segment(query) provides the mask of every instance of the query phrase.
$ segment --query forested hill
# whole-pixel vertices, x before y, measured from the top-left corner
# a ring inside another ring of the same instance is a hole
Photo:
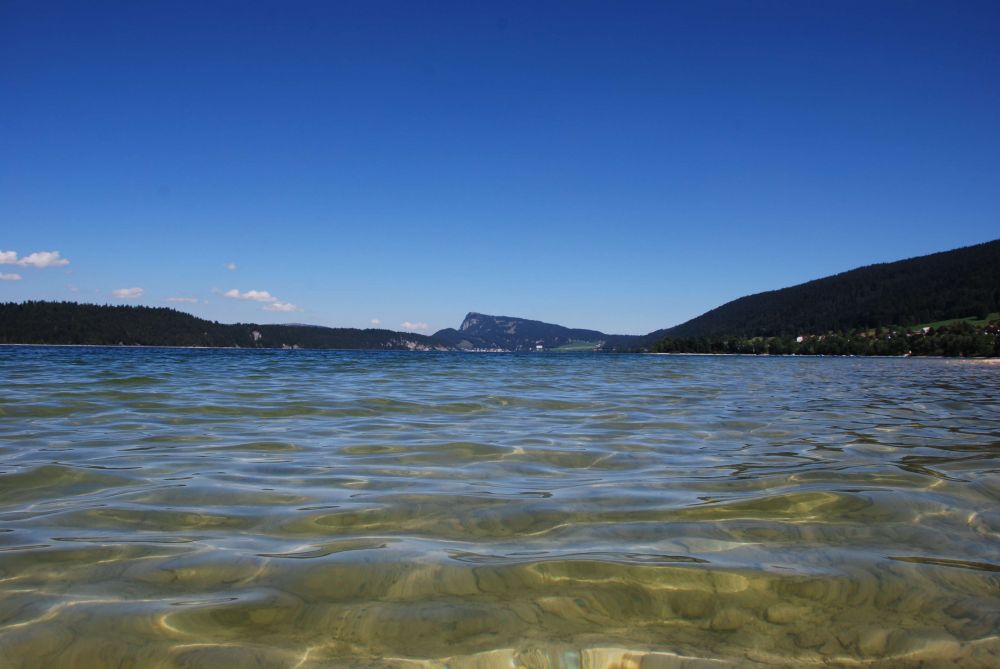
[[[331,328],[316,326],[240,324],[224,324],[199,318],[173,309],[138,306],[119,306],[37,301],[0,304],[0,344],[49,344],[187,346],[264,348],[288,348],[435,350],[448,350],[448,344],[427,336],[376,329]]]
[[[983,318],[990,313],[1000,311],[1000,244],[999,240],[901,261],[868,266],[791,287],[743,297],[723,305],[680,325],[652,333],[643,338],[643,344],[664,338],[791,336],[933,322],[956,318],[972,317]]]

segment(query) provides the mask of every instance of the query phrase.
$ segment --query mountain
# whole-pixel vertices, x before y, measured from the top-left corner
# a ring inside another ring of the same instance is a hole
[[[775,337],[850,331],[860,329],[921,324],[966,317],[985,318],[987,314],[1000,311],[1000,243],[999,239],[991,242],[894,262],[870,265],[787,288],[746,296],[720,306],[680,325],[651,333],[641,338],[637,344],[646,348],[662,338]]]
[[[594,330],[576,329],[518,318],[468,313],[459,330],[445,329],[431,336],[377,329],[331,328],[304,324],[266,325],[248,323],[226,324],[205,320],[174,309],[136,306],[81,304],[70,302],[31,301],[0,304],[0,344],[138,345],[269,348],[372,349],[407,350],[488,350],[516,351],[535,350],[539,344],[545,349],[594,350],[612,338],[629,342],[636,337],[610,336]]]
[[[682,324],[643,336],[609,335],[595,330],[579,329],[515,317],[468,313],[459,329],[445,328],[430,336],[376,329],[331,328],[307,325],[220,324],[167,308],[99,305],[41,301],[0,304],[0,343],[186,346],[275,348],[289,347],[355,349],[529,351],[541,347],[546,350],[704,352],[792,352],[873,354],[992,355],[999,345],[996,312],[1000,312],[1000,240],[901,261],[871,265],[783,289],[741,297]],[[929,336],[900,343],[898,335],[917,325],[935,324]],[[848,339],[824,341],[824,336],[833,333]],[[941,322],[971,318],[965,325]],[[777,341],[752,341],[761,338]]]
[[[186,346],[262,348],[380,349],[399,350],[452,350],[451,345],[428,336],[378,329],[333,328],[305,325],[221,324],[168,308],[82,304],[63,302],[30,301],[0,304],[0,344],[50,344]]]
[[[523,351],[536,350],[539,345],[545,349],[580,350],[594,350],[602,347],[611,338],[627,340],[638,339],[627,335],[609,335],[593,330],[569,328],[544,322],[506,316],[495,316],[471,312],[466,315],[458,331],[450,327],[436,332],[433,337],[462,350],[478,349],[483,350]]]

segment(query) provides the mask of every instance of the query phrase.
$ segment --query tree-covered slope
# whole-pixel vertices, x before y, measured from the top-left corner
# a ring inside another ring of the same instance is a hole
[[[791,287],[743,297],[723,305],[680,325],[652,333],[642,339],[645,344],[662,338],[783,336],[848,331],[853,329],[916,324],[970,316],[983,317],[1000,309],[1000,239],[987,243],[900,261],[868,266]]]
[[[316,326],[239,324],[221,324],[167,308],[81,304],[66,302],[31,301],[0,304],[0,344],[48,344],[186,346],[264,348],[298,347],[303,348],[370,349],[448,349],[448,344],[427,336],[376,329],[331,328]]]

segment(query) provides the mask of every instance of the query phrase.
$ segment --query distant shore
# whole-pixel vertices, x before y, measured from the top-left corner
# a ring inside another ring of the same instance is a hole
[[[425,353],[498,354],[536,355],[540,353],[563,355],[570,353],[552,350],[542,351],[431,350],[392,349],[380,348],[290,348],[198,346],[123,344],[45,344],[23,343],[0,343],[0,348],[7,347],[30,348],[101,348],[124,349],[190,350],[249,351],[327,351],[350,352]],[[796,358],[877,359],[928,359],[1000,362],[1000,358],[993,356],[892,355],[783,354],[666,352],[608,352],[596,351],[593,355],[634,355],[688,357]],[[588,354],[585,350],[571,353]]]

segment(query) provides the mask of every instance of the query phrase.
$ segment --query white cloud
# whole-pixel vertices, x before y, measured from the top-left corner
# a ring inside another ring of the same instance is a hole
[[[237,268],[237,264],[234,262],[229,262],[224,265],[224,266],[227,270],[231,271],[235,271]]]
[[[371,319],[370,323],[375,326],[381,325],[381,320],[377,318],[372,318],[374,319]]]
[[[22,275],[15,273],[0,273],[0,280],[5,281],[18,281],[22,279]]]
[[[69,260],[61,257],[59,251],[49,251],[35,252],[19,259],[15,251],[0,251],[0,264],[15,264],[21,266],[30,266],[38,268],[43,268],[53,266],[64,266],[69,264]]]
[[[282,302],[268,291],[248,290],[250,291],[242,292],[235,288],[221,293],[224,297],[235,299],[250,300],[265,303],[264,310],[274,312],[292,312],[301,310],[298,306],[288,302]]]
[[[197,303],[199,298],[187,297],[169,297],[165,299],[167,302],[176,303]]]
[[[264,306],[262,310],[277,312],[288,312],[299,311],[299,308],[295,305],[290,303],[277,301]]]
[[[75,293],[80,291],[79,287],[73,284],[67,284],[67,286],[66,286],[68,290]]]
[[[425,331],[429,329],[429,324],[422,322],[416,322],[404,321],[401,325],[402,328],[406,330],[417,331],[421,330]]]
[[[262,302],[277,302],[278,298],[274,297],[267,291],[250,290],[242,293],[237,289],[234,288],[222,294],[226,297],[234,299],[241,299],[252,300]]]
[[[125,288],[117,289],[112,291],[113,296],[120,299],[128,299],[141,297],[145,290],[137,286],[132,288]]]
[[[40,268],[51,266],[65,266],[69,264],[69,260],[61,257],[59,251],[53,251],[51,252],[39,252],[33,253],[26,257],[21,259],[18,264],[26,266],[34,266]]]

